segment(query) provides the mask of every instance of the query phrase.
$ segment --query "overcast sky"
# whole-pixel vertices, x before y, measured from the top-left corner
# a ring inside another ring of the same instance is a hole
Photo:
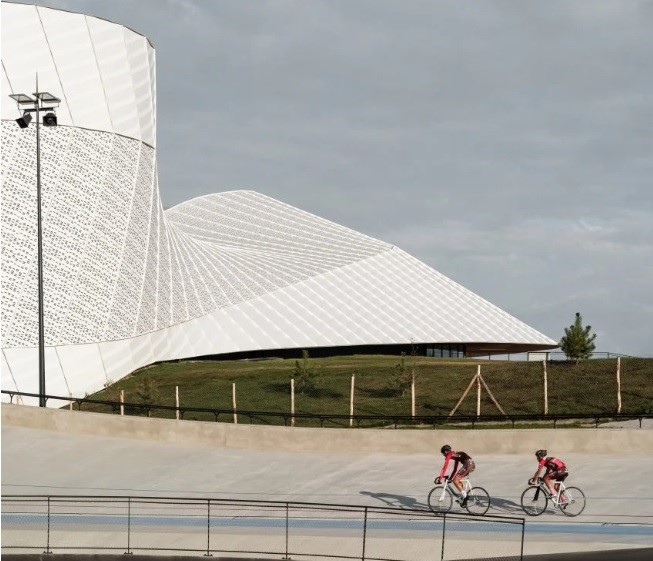
[[[147,35],[157,50],[159,186],[166,208],[200,195],[236,189],[252,189],[398,246],[557,341],[578,310],[597,333],[597,350],[653,357],[653,1],[527,1],[237,0],[45,0],[39,3],[110,19]]]

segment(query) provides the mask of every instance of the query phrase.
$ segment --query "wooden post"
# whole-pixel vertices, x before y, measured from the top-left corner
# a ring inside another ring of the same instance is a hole
[[[355,380],[355,374],[352,374],[351,380],[350,395],[350,428],[353,427],[353,422],[354,402]]]
[[[295,425],[295,420],[294,416],[295,412],[295,391],[294,378],[291,378],[291,387],[290,385],[291,393],[291,426],[294,427]]]
[[[617,392],[617,413],[620,414],[622,409],[621,395],[620,372],[620,358],[622,357],[617,357],[617,368],[616,372]]]
[[[548,416],[548,380],[546,364],[546,358],[543,362],[543,378],[544,400],[544,414]]]
[[[236,391],[236,385],[234,381],[232,384],[232,398],[233,416],[233,420],[234,424],[238,424],[237,412]]]
[[[480,417],[481,405],[481,382],[480,378],[481,374],[481,367],[482,366],[478,365],[476,378],[477,380],[477,417]]]
[[[122,417],[124,414],[124,390],[120,390],[120,413]]]
[[[455,412],[458,408],[472,387],[474,382],[477,381],[478,375],[477,373],[472,379],[463,394],[454,407],[448,416],[450,417],[453,416]]]
[[[416,413],[416,404],[415,381],[415,372],[413,368],[412,372],[411,389],[411,415],[414,420]]]
[[[180,419],[179,402],[179,390],[178,386],[175,386],[175,394],[176,414],[176,419],[178,420]]]

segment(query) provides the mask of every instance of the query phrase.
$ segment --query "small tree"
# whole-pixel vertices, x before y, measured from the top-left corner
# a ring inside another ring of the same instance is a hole
[[[400,362],[396,364],[388,381],[388,391],[393,395],[404,397],[406,391],[411,385],[414,366],[413,364],[413,370],[409,371],[406,366],[406,353],[402,351],[401,355]]]
[[[569,360],[575,360],[577,364],[580,359],[587,359],[591,356],[595,349],[594,341],[596,338],[596,334],[592,334],[590,325],[583,327],[582,318],[581,314],[577,312],[575,316],[575,322],[569,327],[564,329],[565,334],[560,341],[559,345]]]
[[[315,378],[317,373],[317,369],[310,359],[309,354],[307,350],[302,350],[302,360],[295,360],[294,375],[296,391],[301,394],[315,390]]]
[[[156,386],[147,373],[142,379],[136,389],[136,392],[142,403],[149,406],[156,403],[160,395]],[[147,411],[147,416],[150,417],[150,410],[148,406]]]

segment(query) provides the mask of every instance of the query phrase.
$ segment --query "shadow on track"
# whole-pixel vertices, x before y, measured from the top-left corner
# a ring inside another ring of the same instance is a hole
[[[396,508],[404,508],[428,510],[428,506],[425,502],[421,502],[412,497],[401,495],[385,493],[365,491],[360,491],[360,495],[366,495],[378,500],[388,506]]]

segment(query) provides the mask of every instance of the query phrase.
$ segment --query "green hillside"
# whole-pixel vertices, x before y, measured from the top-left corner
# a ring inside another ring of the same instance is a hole
[[[410,386],[402,392],[400,379],[409,380],[415,371],[416,415],[449,415],[481,365],[482,376],[493,395],[506,414],[542,414],[544,410],[543,365],[539,362],[496,361],[464,359],[439,359],[423,357],[405,357],[402,372],[400,356],[354,356],[308,359],[314,373],[314,386],[300,393],[296,386],[295,409],[297,413],[326,413],[349,414],[351,375],[355,374],[354,412],[358,414],[394,414],[409,415],[411,411]],[[142,369],[89,398],[119,401],[120,390],[125,390],[125,403],[149,402],[175,406],[175,386],[179,387],[180,407],[232,409],[232,383],[236,385],[238,411],[290,412],[290,378],[297,377],[295,360],[274,359],[249,361],[185,361],[162,363]],[[576,364],[562,361],[547,363],[549,414],[578,414],[582,413],[613,414],[617,411],[616,359],[597,359]],[[621,359],[621,384],[622,412],[630,414],[653,413],[653,359],[629,359]],[[455,414],[475,415],[477,394],[475,383]],[[499,414],[486,390],[482,387],[481,414]],[[185,419],[216,420],[212,413],[185,413]],[[284,422],[281,418],[257,416],[251,422],[279,424]],[[110,412],[112,408],[85,404],[83,410],[103,410]],[[174,417],[174,412],[152,410],[152,416]],[[318,421],[299,419],[297,425],[314,426]],[[223,414],[219,420],[230,421],[232,416]],[[239,422],[250,422],[246,416]]]

